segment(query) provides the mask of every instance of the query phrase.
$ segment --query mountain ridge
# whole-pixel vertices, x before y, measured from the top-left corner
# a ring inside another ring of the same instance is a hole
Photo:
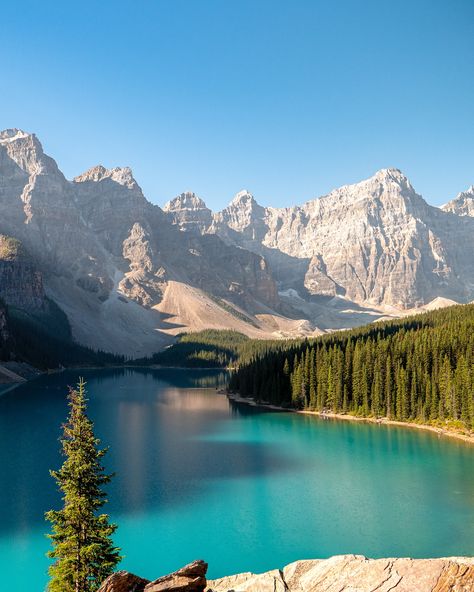
[[[360,183],[342,186],[326,195],[289,208],[262,207],[248,190],[239,191],[223,210],[213,213],[194,192],[184,192],[161,208],[147,200],[130,167],[94,166],[68,181],[34,135],[13,128],[0,133],[0,233],[18,239],[29,252],[41,277],[47,297],[56,302],[68,316],[75,340],[86,346],[136,357],[150,354],[172,342],[177,333],[213,327],[233,328],[253,337],[291,337],[351,326],[389,315],[402,315],[435,302],[466,302],[474,299],[474,218],[429,206],[399,169],[383,169]]]

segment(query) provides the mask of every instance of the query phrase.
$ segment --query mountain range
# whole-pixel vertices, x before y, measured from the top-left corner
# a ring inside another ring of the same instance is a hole
[[[166,204],[163,209],[147,200],[129,167],[108,169],[99,165],[68,181],[52,158],[45,154],[37,136],[15,129],[0,131],[0,296],[9,306],[29,314],[46,314],[51,307],[60,307],[67,317],[74,339],[81,345],[134,357],[150,354],[170,344],[179,333],[207,328],[232,328],[253,337],[268,338],[310,335],[456,302],[468,302],[474,299],[474,186],[439,208],[427,204],[398,169],[383,169],[367,180],[340,188],[300,206],[277,208],[260,206],[248,191],[240,191],[225,209],[214,214],[196,194],[187,191]]]

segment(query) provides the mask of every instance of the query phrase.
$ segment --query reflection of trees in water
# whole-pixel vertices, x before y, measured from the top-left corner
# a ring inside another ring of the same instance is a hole
[[[228,372],[222,371],[211,375],[207,374],[202,376],[197,376],[192,379],[195,387],[200,388],[223,388],[227,385],[228,381]]]

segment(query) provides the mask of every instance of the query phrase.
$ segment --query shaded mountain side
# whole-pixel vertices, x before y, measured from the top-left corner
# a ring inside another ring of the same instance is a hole
[[[19,240],[0,234],[0,360],[23,362],[41,369],[57,368],[64,365],[116,363],[124,360],[122,358],[85,348],[74,341],[69,321],[63,310],[45,294],[42,274],[35,266],[34,261]]]
[[[66,315],[53,301],[49,301],[48,312],[40,314],[29,314],[22,310],[8,306],[7,323],[9,335],[8,349],[3,353],[3,359],[27,363],[41,370],[52,369],[70,366],[101,366],[109,364],[120,364],[125,362],[124,357],[85,347],[75,342],[72,337],[71,328]]]
[[[71,328],[64,312],[52,301],[48,300],[48,307],[46,312],[28,313],[21,309],[8,306],[0,300],[0,362],[27,364],[40,370],[56,369],[66,366],[85,366],[89,365],[100,366],[110,364],[120,364],[126,361],[123,357],[87,348],[76,343],[72,337]]]

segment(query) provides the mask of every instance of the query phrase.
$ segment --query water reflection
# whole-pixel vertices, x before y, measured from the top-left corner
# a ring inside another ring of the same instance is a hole
[[[66,397],[67,386],[75,383],[79,373],[88,380],[89,412],[96,425],[96,431],[102,442],[111,447],[106,459],[108,468],[118,474],[109,488],[111,502],[108,511],[118,514],[139,512],[187,503],[189,499],[202,494],[206,480],[231,479],[294,470],[295,464],[280,451],[267,448],[263,442],[236,442],[218,443],[205,440],[217,427],[231,420],[227,397],[215,392],[225,384],[225,372],[125,369],[101,371],[88,370],[59,374],[21,387],[0,400],[0,464],[3,469],[3,482],[10,484],[0,490],[0,531],[33,528],[44,521],[44,511],[59,504],[59,496],[49,475],[49,469],[58,467],[62,461],[59,452],[60,427],[67,413]],[[212,385],[212,389],[203,389],[201,385]]]

